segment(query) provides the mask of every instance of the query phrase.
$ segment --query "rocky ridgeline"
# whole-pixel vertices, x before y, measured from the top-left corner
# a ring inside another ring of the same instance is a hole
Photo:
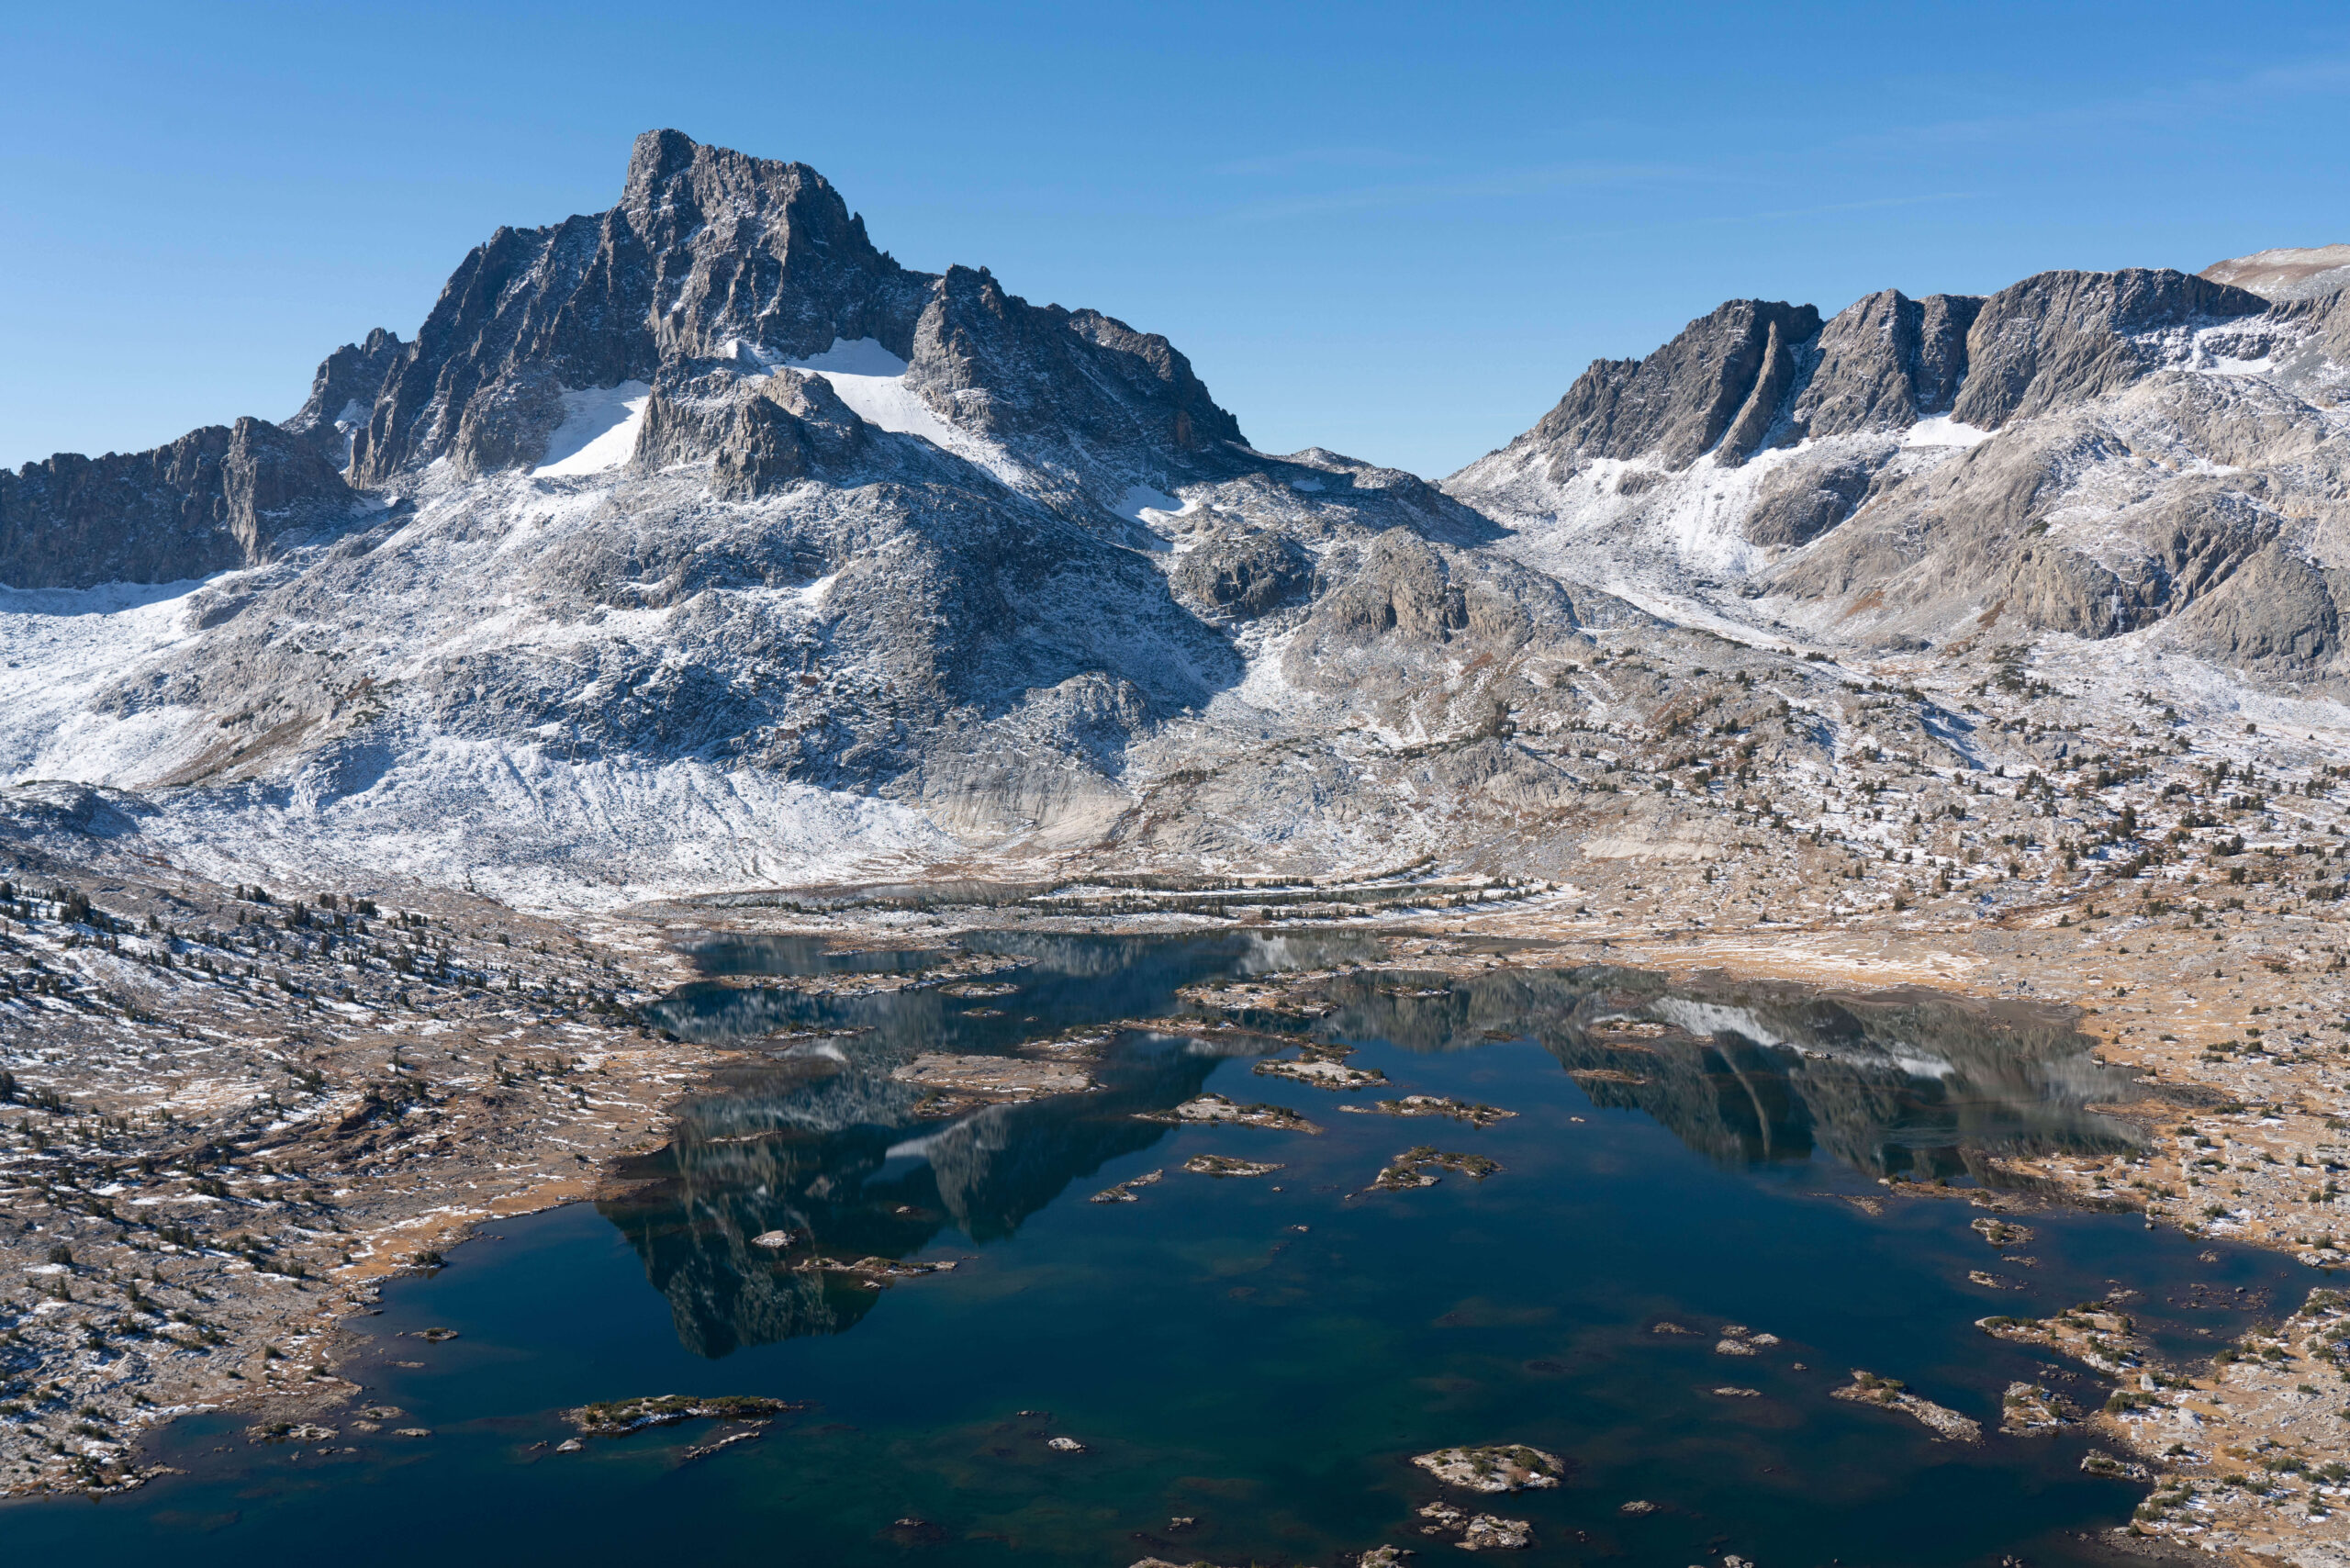
[[[392,369],[408,345],[379,327],[357,343],[346,344],[331,353],[317,370],[310,395],[299,410],[281,426],[286,432],[308,439],[340,471],[350,467],[356,433],[364,428]]]
[[[0,476],[0,582],[19,588],[84,588],[109,582],[157,583],[197,578],[271,560],[282,542],[347,524],[358,504],[331,463],[310,444],[263,420],[241,418],[231,426],[207,426],[151,452],[90,458],[67,453]]]
[[[2335,416],[2350,319],[2338,293],[2283,305],[2210,279],[2165,271],[2041,274],[1986,298],[1874,294],[1822,323],[1810,308],[1732,301],[1643,361],[1597,362],[1535,430],[1447,482],[1457,498],[1522,526],[1526,555],[1559,569],[1589,571],[1648,534],[1655,543],[1643,575],[1701,589],[1740,578],[1739,598],[1770,597],[1791,630],[1874,650],[2030,640],[2045,633],[2110,638],[2177,620],[2158,645],[2288,680],[2325,674],[2339,649],[2336,606],[2323,567],[2344,451]],[[1703,497],[1714,503],[1699,529],[1688,526]]]
[[[1852,726],[1797,726],[1753,752],[1788,703],[1817,713],[1824,682],[1802,655],[1836,649],[1873,694],[1872,665],[1930,655],[1940,681],[1903,675],[1868,739],[1913,756],[1945,746],[1966,770],[2053,759],[1993,754],[1931,685],[2015,684],[2058,727],[2034,665],[2069,640],[2182,662],[2138,681],[2221,716],[2213,690],[2327,691],[2341,640],[2328,554],[2345,476],[2337,411],[2350,331],[2340,296],[2155,271],[2042,274],[1985,297],[1876,293],[1827,318],[1810,305],[1732,300],[1644,359],[1596,363],[1531,432],[1438,486],[1322,450],[1258,453],[1171,344],[1099,312],[1024,301],[984,270],[903,268],[817,172],[658,132],[639,138],[611,209],[493,236],[461,263],[412,342],[379,330],[330,354],[293,419],[198,432],[152,454],[55,459],[0,479],[0,580],[21,588],[225,576],[190,598],[181,620],[70,649],[29,621],[0,734],[0,776],[202,790],[162,800],[142,831],[219,847],[264,833],[329,843],[350,876],[464,865],[478,885],[600,899],[816,881],[1004,850],[1083,857],[1088,868],[1276,872],[1306,879],[1255,906],[1327,915],[1382,896],[1329,879],[1409,856],[1470,873],[1657,829],[1653,801],[1623,801],[1622,758],[1707,735],[1740,737],[1703,777],[1806,788],[1805,768],[1849,758]],[[1627,678],[1655,651],[1696,681]],[[1200,913],[1248,907],[1210,887]]]

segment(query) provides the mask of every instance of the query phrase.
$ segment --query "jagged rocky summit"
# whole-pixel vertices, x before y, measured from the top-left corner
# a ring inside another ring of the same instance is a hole
[[[2010,657],[2042,639],[2154,639],[2239,681],[2317,689],[2334,680],[2348,315],[2315,264],[2248,258],[2247,286],[2171,272],[2046,273],[1985,297],[1876,293],[1826,319],[1811,305],[1732,300],[1643,360],[1598,361],[1533,430],[1441,485],[1324,451],[1259,453],[1171,343],[1097,311],[1029,303],[983,269],[902,267],[817,172],[652,132],[638,140],[610,211],[493,235],[462,262],[412,342],[380,330],[330,354],[296,416],[198,431],[152,454],[56,458],[0,477],[2,777],[113,787],[113,820],[235,868],[333,859],[354,875],[466,879],[557,901],[1037,861],[1307,870],[1518,855],[1586,812],[1592,739],[1673,722],[1663,685],[1601,697],[1577,676],[1604,641],[1738,633],[1746,678],[1810,679],[1795,645]]]
[[[229,426],[207,426],[152,452],[91,458],[67,453],[0,476],[0,581],[19,588],[90,587],[107,582],[158,582],[195,578],[270,559],[280,538],[347,521],[355,500],[332,463],[284,429],[248,416]]]
[[[1986,297],[1874,294],[1823,321],[1811,308],[1733,300],[1644,360],[1596,362],[1536,429],[1446,481],[1449,493],[1513,528],[1510,551],[1555,573],[1703,598],[1832,643],[1882,650],[1939,646],[2009,627],[2098,639],[2164,625],[2164,644],[2286,681],[2332,676],[2340,646],[2334,568],[2344,479],[2342,395],[2350,383],[2350,312],[2339,292],[2277,302],[2207,276],[2132,269],[2041,274]]]
[[[896,853],[920,860],[980,841],[1083,842],[1128,813],[1130,752],[1207,714],[1245,678],[1249,629],[1285,617],[1345,644],[1404,627],[1418,642],[1382,680],[1309,669],[1303,702],[1415,701],[1440,724],[1449,698],[1406,692],[1416,658],[1538,616],[1571,629],[1564,591],[1538,586],[1530,612],[1487,582],[1536,580],[1472,549],[1492,527],[1418,478],[1315,451],[1282,459],[1257,453],[1171,345],[1097,311],[1027,303],[981,269],[913,273],[889,257],[817,173],[653,132],[638,140],[615,208],[541,230],[503,230],[464,260],[412,342],[380,331],[330,356],[294,420],[240,426],[301,477],[301,487],[227,480],[220,541],[166,534],[144,515],[179,503],[157,454],[96,459],[137,500],[97,510],[112,537],[9,493],[0,577],[17,588],[204,579],[130,636],[69,653],[75,699],[28,709],[0,742],[5,774],[131,785],[207,823],[207,842],[313,843],[330,820],[352,823],[354,853],[392,868],[530,865],[557,880],[768,877]]]

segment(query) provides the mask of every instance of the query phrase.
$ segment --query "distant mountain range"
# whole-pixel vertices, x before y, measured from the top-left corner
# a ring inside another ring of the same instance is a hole
[[[1666,682],[1578,678],[1612,649],[1720,644],[1739,699],[1820,680],[1816,655],[1948,660],[1992,673],[2051,646],[2172,660],[2173,700],[2220,712],[2227,691],[2338,695],[2350,510],[2350,247],[2264,252],[2204,272],[2042,273],[1987,297],[1872,295],[1825,319],[1810,305],[1730,300],[1643,360],[1595,361],[1536,427],[1438,485],[1325,451],[1259,453],[1171,343],[1095,310],[1029,304],[984,270],[902,268],[818,173],[653,131],[636,141],[615,207],[537,230],[500,230],[463,261],[412,342],[381,330],[330,354],[294,418],[207,428],[149,454],[53,457],[0,480],[0,779],[107,787],[127,821],[217,868],[330,866],[345,876],[464,881],[551,902],[1040,862],[1330,872],[1416,858],[1519,865],[1590,800],[1602,740],[1663,734],[1687,696]]]

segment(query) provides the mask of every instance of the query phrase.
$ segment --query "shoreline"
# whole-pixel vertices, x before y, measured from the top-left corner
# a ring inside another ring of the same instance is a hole
[[[666,1141],[668,1107],[723,1066],[732,1050],[635,1034],[632,1010],[690,972],[677,943],[689,935],[747,932],[814,937],[834,951],[950,943],[999,929],[1125,934],[1245,930],[1263,935],[1349,934],[1377,940],[1380,968],[1453,974],[1601,964],[1687,980],[1796,987],[1861,996],[1904,990],[2065,1014],[2107,1064],[2130,1070],[2149,1097],[2112,1110],[2156,1128],[2147,1159],[2129,1168],[2056,1156],[1997,1161],[1999,1175],[2047,1201],[2147,1213],[2150,1221],[2318,1260],[2345,1256],[2338,1204],[2292,1204],[2300,1156],[2339,1146],[2323,1101],[2338,1072],[2327,1054],[2206,1051],[2316,1000],[2343,1001],[2340,982],[2254,961],[2194,1005],[2192,1025],[2165,1009],[2159,1031],[2143,987],[2183,985],[2164,965],[2159,916],[2063,920],[2087,901],[2002,917],[1886,929],[1772,923],[1720,931],[1611,919],[1601,928],[1561,899],[1333,923],[1170,918],[776,919],[773,910],[700,911],[690,927],[615,918],[546,952],[540,920],[482,901],[441,899],[434,904],[448,963],[526,976],[523,986],[593,972],[630,999],[631,1013],[498,1014],[496,982],[457,987],[409,1029],[380,1018],[311,1056],[310,1073],[363,1062],[372,1069],[291,1107],[272,1100],[272,1123],[248,1139],[207,1139],[215,1174],[162,1172],[173,1193],[209,1182],[206,1213],[281,1210],[316,1251],[331,1245],[317,1271],[285,1271],[293,1246],[274,1242],[267,1265],[222,1245],[116,1244],[76,1258],[66,1272],[103,1294],[132,1265],[125,1305],[145,1298],[157,1320],[136,1380],[174,1396],[127,1408],[114,1433],[7,1477],[7,1495],[124,1489],[139,1483],[148,1434],[191,1409],[328,1408],[358,1392],[334,1374],[342,1321],[367,1309],[378,1283],[469,1238],[483,1221],[593,1198],[617,1160]],[[2289,1411],[2255,1397],[2247,1372],[2215,1364],[2133,1414],[2089,1416],[2090,1428],[2148,1462],[2154,1495],[2173,1495],[2181,1478],[2206,1486],[2235,1460],[2165,1466],[2149,1411],[2233,1391],[2233,1447],[2298,1433]],[[2287,1519],[2283,1495],[2231,1488],[2202,1514],[2196,1547],[2241,1559],[2335,1547],[2350,1508]],[[2201,1138],[2235,1152],[2255,1141],[2269,1154],[2228,1170],[2229,1219],[2190,1214]],[[383,1081],[421,1076],[427,1089],[391,1118],[400,1136],[363,1149],[381,1164],[354,1163],[350,1145],[383,1129]],[[189,1295],[229,1310],[196,1319],[201,1346],[168,1327]],[[2132,1526],[2142,1545],[2182,1543],[2179,1520],[2157,1516]],[[834,991],[895,988],[906,976],[839,974],[818,982]],[[285,994],[310,1044],[323,1036],[298,979]],[[102,1109],[116,1126],[161,1133],[173,1124]],[[106,1170],[115,1187],[143,1155],[125,1147]],[[545,972],[517,960],[514,933],[525,933]],[[39,1188],[45,1198],[97,1191],[70,1181]],[[1304,982],[1271,975],[1252,983],[1270,993]],[[442,1053],[430,1068],[406,1058],[423,1045]],[[185,1038],[189,1016],[152,1025]],[[178,897],[207,890],[176,878]],[[513,1064],[535,1050],[527,1079]]]

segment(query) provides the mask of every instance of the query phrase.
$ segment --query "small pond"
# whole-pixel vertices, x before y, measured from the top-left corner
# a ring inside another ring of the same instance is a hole
[[[1863,1368],[1994,1427],[2009,1383],[2038,1380],[2081,1405],[2103,1402],[2098,1380],[1973,1327],[1987,1313],[2034,1315],[2118,1292],[2166,1354],[2198,1354],[2299,1294],[2288,1261],[2149,1229],[2134,1215],[2058,1210],[2026,1216],[2034,1238],[2002,1252],[1970,1226],[1987,1156],[2024,1149],[2128,1148],[2136,1130],[2091,1108],[2131,1092],[2058,1014],[1900,993],[1841,999],[1785,988],[1676,989],[1633,970],[1498,968],[1463,978],[1362,969],[1353,938],[1001,938],[992,948],[834,957],[807,944],[715,944],[665,1014],[680,1036],[737,1048],[611,1199],[501,1225],[435,1274],[387,1286],[353,1372],[429,1439],[355,1432],[308,1449],[250,1444],[227,1417],[180,1423],[161,1451],[187,1473],[120,1498],[11,1506],[0,1527],[26,1559],[242,1564],[301,1552],[345,1564],[410,1562],[422,1551],[515,1564],[655,1562],[680,1552],[780,1563],[1128,1564],[1142,1557],[1325,1565],[1383,1541],[1446,1555],[1414,1510],[1442,1494],[1409,1456],[1449,1444],[1524,1441],[1568,1462],[1560,1488],[1455,1503],[1533,1523],[1519,1562],[1985,1564],[2104,1562],[2080,1535],[2122,1522],[2141,1490],[2082,1473],[2077,1436],[1942,1442],[1908,1417],[1827,1397]],[[922,1050],[987,1054],[1083,1027],[1108,1032],[1096,1092],[930,1118],[889,1070]],[[686,1452],[736,1428],[706,1420],[561,1451],[567,1406],[657,1393],[775,1395],[806,1406],[705,1459]],[[1179,986],[1316,968],[1315,1011],[1254,1015],[1226,1041],[1114,1025],[1183,1014]],[[1253,1071],[1289,1043],[1345,1046],[1388,1086],[1343,1094]],[[1206,1092],[1292,1108],[1320,1132],[1147,1121]],[[1418,1144],[1485,1157],[1502,1169],[1407,1192],[1366,1190],[1392,1158]],[[1449,1096],[1516,1113],[1487,1126],[1347,1111],[1403,1093]],[[812,1255],[957,1265],[887,1284],[791,1265]],[[1182,1169],[1203,1154],[1279,1166],[1257,1178],[1215,1179]],[[1753,1356],[1717,1351],[1729,1325],[1779,1338]],[[895,976],[902,989],[843,994],[856,976]],[[1090,1200],[1156,1170],[1128,1203]]]

